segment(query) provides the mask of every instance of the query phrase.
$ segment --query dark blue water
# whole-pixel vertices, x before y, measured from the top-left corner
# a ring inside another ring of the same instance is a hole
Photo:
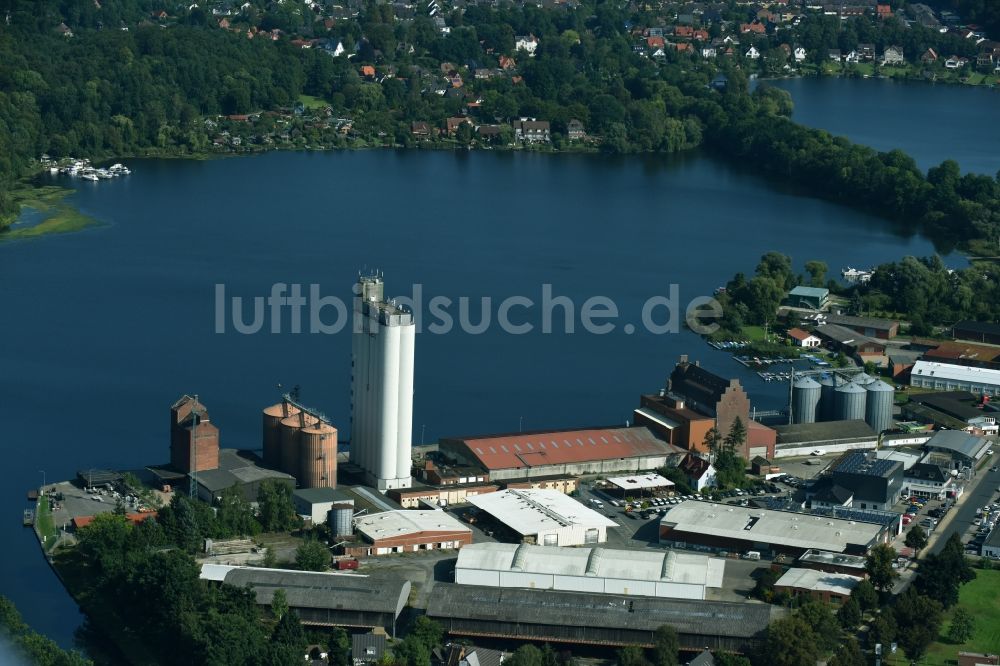
[[[678,355],[688,353],[716,372],[742,377],[760,409],[780,406],[784,389],[763,383],[692,334],[624,333],[624,323],[639,323],[642,303],[677,284],[681,303],[711,292],[737,271],[752,272],[759,256],[772,248],[791,254],[799,270],[808,259],[824,259],[834,271],[934,251],[927,239],[897,235],[882,221],[834,205],[773,190],[762,180],[702,157],[656,160],[501,154],[383,153],[284,153],[204,162],[134,161],[132,177],[78,185],[73,201],[104,224],[82,233],[0,245],[0,404],[4,418],[5,470],[1,593],[11,597],[34,627],[68,645],[81,618],[43,560],[33,535],[19,526],[25,491],[39,484],[44,469],[49,480],[70,478],[78,468],[143,466],[168,459],[167,408],[182,393],[199,393],[228,447],[259,447],[260,409],[277,398],[276,384],[302,386],[302,400],[322,408],[346,435],[349,419],[350,335],[268,334],[215,333],[215,285],[223,283],[231,296],[267,295],[275,282],[321,284],[323,293],[347,297],[360,268],[384,269],[388,293],[402,296],[421,283],[424,295],[541,299],[543,283],[577,303],[597,294],[612,298],[621,313],[615,332],[508,335],[494,327],[481,335],[421,333],[417,338],[414,439],[516,430],[522,418],[525,429],[624,423],[642,394],[660,388]],[[537,322],[536,315],[516,309],[512,318]]]
[[[946,159],[956,159],[963,171],[995,176],[1000,169],[1000,90],[977,86],[948,85],[878,79],[824,78],[799,78],[766,82],[791,92],[794,104],[793,119],[800,123],[825,130],[882,151],[902,149],[913,157],[921,169],[926,170]]]

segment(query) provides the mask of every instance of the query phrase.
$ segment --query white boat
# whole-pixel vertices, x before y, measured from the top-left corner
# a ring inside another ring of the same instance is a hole
[[[94,181],[98,181],[99,179],[96,173],[91,171],[83,173],[81,177],[86,180]]]

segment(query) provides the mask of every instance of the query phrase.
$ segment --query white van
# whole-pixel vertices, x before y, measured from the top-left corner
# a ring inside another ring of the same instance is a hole
[[[749,560],[753,560],[757,561],[761,559],[761,554],[757,551],[747,551],[744,557]]]

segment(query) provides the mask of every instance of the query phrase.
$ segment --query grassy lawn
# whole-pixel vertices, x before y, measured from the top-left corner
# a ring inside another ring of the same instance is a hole
[[[328,106],[328,102],[324,101],[323,99],[308,95],[302,94],[298,98],[306,109],[321,109]]]
[[[961,587],[959,606],[966,608],[976,620],[975,634],[971,640],[963,644],[953,644],[948,642],[946,637],[951,617],[956,607],[946,612],[941,637],[931,645],[925,657],[917,663],[922,665],[935,666],[944,666],[956,663],[958,651],[963,651],[996,654],[1000,651],[1000,597],[996,594],[1000,586],[1000,570],[985,571],[976,569],[977,579]],[[890,659],[885,660],[887,664],[909,664],[900,651]]]
[[[37,505],[36,526],[38,531],[44,538],[44,548],[47,552],[54,544],[57,536],[57,531],[50,508],[49,499],[47,495],[42,495],[39,499]]]

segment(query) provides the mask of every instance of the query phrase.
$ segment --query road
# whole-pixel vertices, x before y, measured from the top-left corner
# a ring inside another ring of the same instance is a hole
[[[950,522],[943,528],[944,532],[938,532],[934,541],[928,549],[930,553],[935,554],[939,552],[952,534],[957,532],[964,542],[966,533],[971,528],[976,515],[976,509],[992,502],[997,495],[998,487],[1000,487],[1000,471],[996,472],[990,471],[990,467],[996,463],[995,455],[979,472],[970,487],[968,487]]]

